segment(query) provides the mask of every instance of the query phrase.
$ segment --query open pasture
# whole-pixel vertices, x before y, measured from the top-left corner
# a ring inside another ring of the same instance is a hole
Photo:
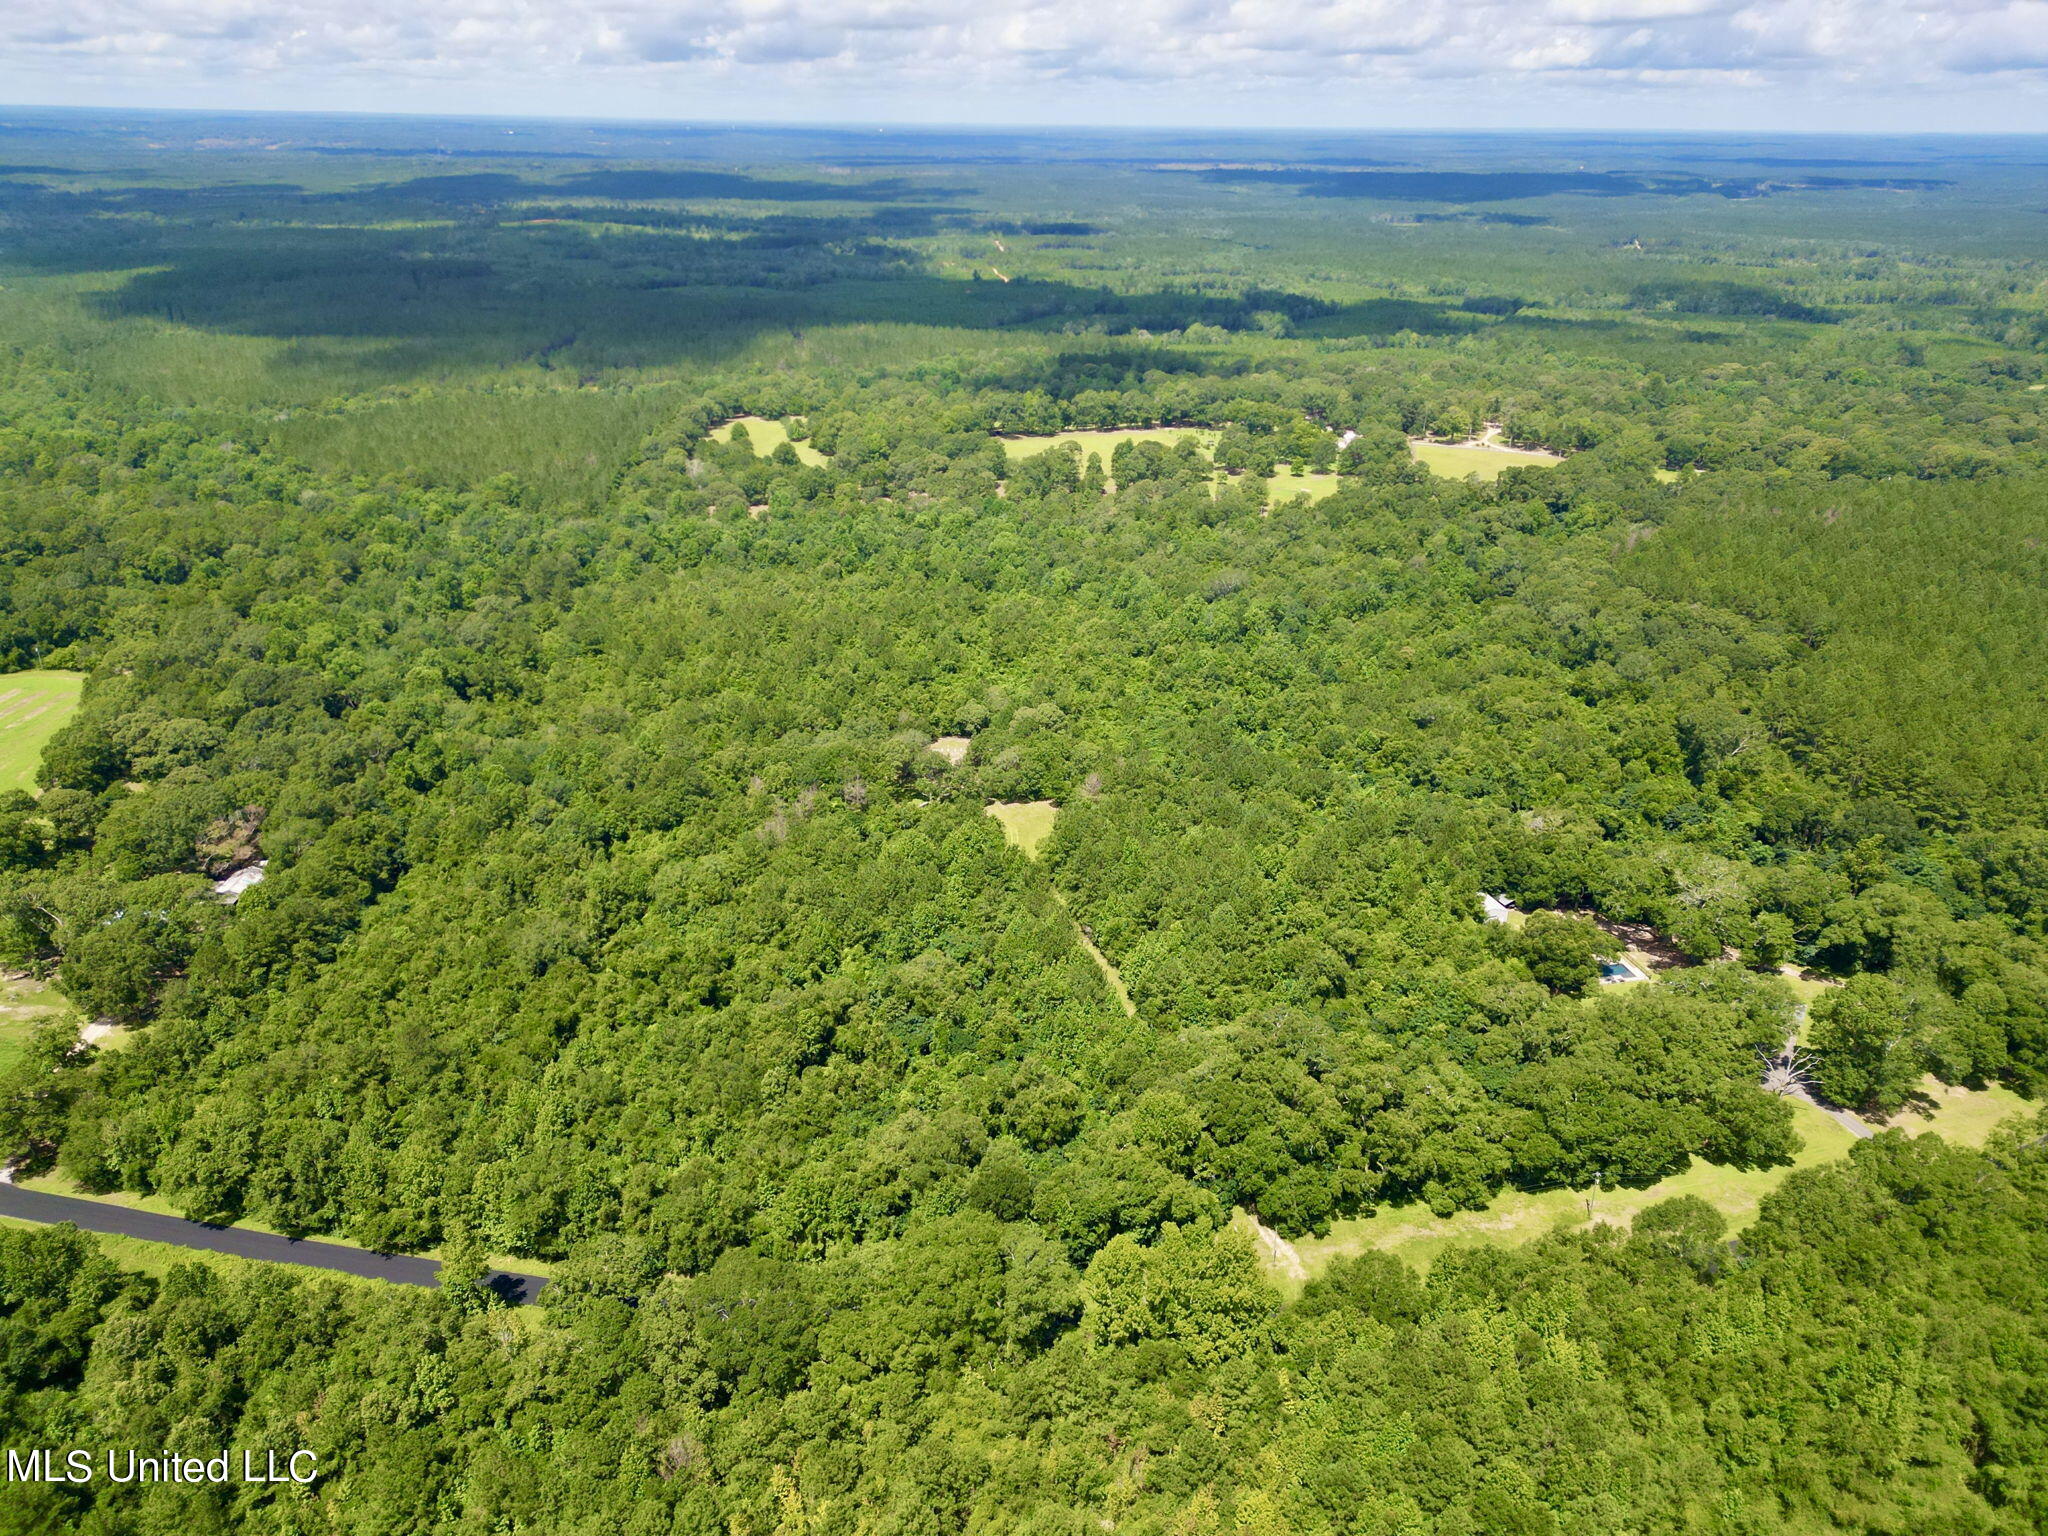
[[[1412,458],[1439,477],[1454,479],[1475,477],[1492,482],[1507,468],[1550,465],[1561,462],[1561,456],[1541,451],[1489,446],[1438,443],[1412,438],[1409,445]]]
[[[53,734],[75,714],[84,680],[83,673],[39,669],[0,676],[0,790],[15,789],[34,791],[36,773],[43,749]]]

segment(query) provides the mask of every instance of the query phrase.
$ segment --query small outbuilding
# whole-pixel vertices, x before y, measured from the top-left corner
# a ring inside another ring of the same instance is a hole
[[[1509,924],[1515,908],[1514,903],[1506,897],[1481,892],[1480,898],[1483,914],[1486,921],[1503,924]]]

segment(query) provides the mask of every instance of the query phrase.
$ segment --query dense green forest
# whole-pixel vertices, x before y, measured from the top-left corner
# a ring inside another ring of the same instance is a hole
[[[1514,1251],[1477,1247],[1440,1260],[1425,1281],[1383,1254],[1341,1263],[1282,1308],[1242,1243],[1172,1226],[1151,1244],[1116,1238],[1079,1273],[1032,1223],[964,1209],[816,1263],[733,1249],[698,1274],[672,1273],[627,1237],[596,1248],[562,1281],[539,1334],[451,1306],[440,1296],[266,1276],[234,1286],[195,1264],[157,1283],[125,1275],[64,1229],[0,1233],[0,1305],[7,1307],[9,1442],[304,1444],[347,1472],[312,1490],[14,1491],[8,1529],[651,1532],[955,1531],[1217,1533],[2035,1531],[2048,1515],[2039,1391],[2048,1171],[2039,1124],[1980,1153],[1888,1136],[1825,1170],[1798,1174],[1737,1243],[1703,1202],[1655,1206],[1624,1240],[1608,1227]]]
[[[183,1264],[142,1273],[72,1231],[0,1228],[0,1437],[6,1444],[311,1445],[330,1471],[310,1492],[0,1488],[0,1531],[953,1532],[2014,1532],[2047,1525],[2048,1120],[2015,1118],[1978,1148],[1916,1131],[1935,1094],[2039,1096],[2048,1083],[2048,286],[2037,168],[1995,150],[1902,145],[1898,174],[1702,176],[1623,142],[1452,141],[1399,172],[1234,174],[1231,146],[1086,146],[1008,165],[934,133],[883,164],[824,133],[622,145],[570,127],[517,154],[360,123],[94,119],[59,129],[25,114],[2,133],[0,663],[87,676],[82,701],[0,809],[0,962],[70,1000],[0,1074],[0,1142],[21,1178],[390,1251],[442,1250],[452,1279],[436,1294]],[[1652,1187],[1699,1167],[1782,1174],[1803,1149],[1794,1102],[1760,1080],[1796,1035],[1804,1093],[1876,1134],[1850,1158],[1786,1175],[1747,1227],[1693,1196],[1518,1248],[1472,1243],[1420,1270],[1368,1248],[1288,1284],[1272,1254],[1397,1208],[1449,1217],[1527,1192]],[[541,1307],[508,1312],[462,1278],[482,1250],[554,1266]],[[1422,441],[1546,451],[1469,479],[1416,462]],[[1054,804],[1050,838],[1027,857],[986,808]],[[1651,980],[1602,984],[1623,930],[1657,951]],[[1510,897],[1527,921],[1482,921],[1481,891]]]

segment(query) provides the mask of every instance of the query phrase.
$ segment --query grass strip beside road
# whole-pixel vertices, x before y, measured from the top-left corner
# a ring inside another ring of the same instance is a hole
[[[49,1224],[69,1222],[83,1230],[241,1258],[330,1270],[367,1279],[427,1287],[439,1286],[439,1261],[424,1256],[379,1254],[350,1244],[292,1238],[246,1226],[215,1226],[127,1203],[55,1193],[16,1184],[0,1184],[0,1215]],[[491,1272],[490,1281],[508,1301],[532,1301],[546,1281],[546,1276],[497,1269]]]

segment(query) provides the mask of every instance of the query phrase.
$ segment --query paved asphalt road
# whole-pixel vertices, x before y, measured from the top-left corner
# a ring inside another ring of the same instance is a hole
[[[439,1284],[438,1262],[414,1256],[378,1254],[335,1244],[301,1240],[235,1227],[215,1226],[99,1202],[24,1189],[0,1182],[0,1215],[42,1223],[71,1223],[86,1231],[121,1235],[248,1258],[344,1272],[356,1276],[427,1287]],[[508,1301],[516,1304],[532,1301],[546,1282],[540,1277],[493,1271],[489,1282]]]

